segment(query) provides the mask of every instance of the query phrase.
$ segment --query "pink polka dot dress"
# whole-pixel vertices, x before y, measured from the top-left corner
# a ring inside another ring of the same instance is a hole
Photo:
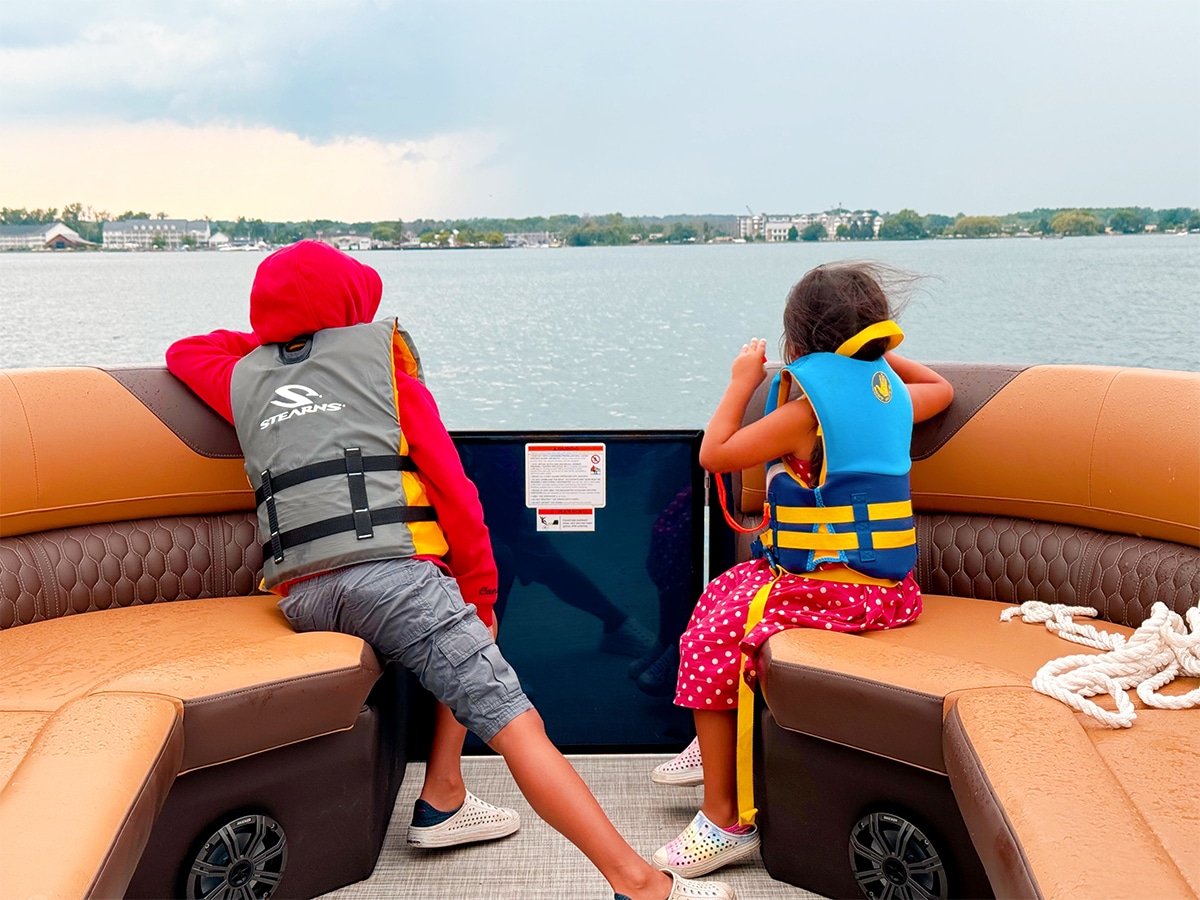
[[[746,671],[748,678],[756,674],[757,652],[769,636],[786,629],[804,627],[851,633],[900,627],[915,621],[922,611],[921,593],[911,573],[895,587],[838,583],[784,573],[771,591],[760,623],[743,638],[750,605],[759,589],[774,577],[771,568],[763,558],[737,564],[707,585],[680,640],[680,661],[674,704],[687,708],[705,710],[736,710],[740,654],[747,654]],[[804,467],[798,466],[802,477],[808,477]]]

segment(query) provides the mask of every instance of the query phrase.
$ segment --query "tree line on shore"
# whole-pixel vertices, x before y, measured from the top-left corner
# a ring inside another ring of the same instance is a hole
[[[223,232],[233,239],[280,245],[303,239],[352,234],[368,237],[381,244],[419,243],[425,246],[503,246],[506,234],[550,233],[567,246],[624,245],[643,242],[700,243],[738,238],[738,216],[724,214],[627,217],[618,212],[601,215],[562,215],[504,218],[387,220],[348,222],[321,218],[299,222],[272,222],[259,219],[209,220],[212,230]],[[1127,234],[1155,230],[1162,232],[1200,229],[1200,210],[1186,207],[1166,208],[1126,207],[1116,208],[1038,209],[1001,216],[922,214],[910,208],[883,214],[877,236],[870,221],[881,214],[875,211],[828,210],[829,214],[851,217],[850,223],[838,225],[835,238],[850,240],[911,240],[942,237],[973,238],[1022,234],[1045,235],[1085,235],[1109,232]],[[0,225],[27,225],[63,222],[89,241],[100,244],[104,222],[132,219],[165,219],[167,214],[128,210],[115,216],[75,202],[60,208],[34,209],[0,207]],[[831,238],[819,222],[788,229],[787,240],[812,241]]]

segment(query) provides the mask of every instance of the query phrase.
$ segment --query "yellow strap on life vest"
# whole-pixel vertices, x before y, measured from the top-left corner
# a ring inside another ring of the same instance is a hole
[[[846,505],[826,507],[776,506],[776,520],[782,524],[843,524],[855,521],[854,507]],[[867,511],[869,520],[880,520],[912,517],[913,513],[911,500],[867,504]]]
[[[745,676],[746,655],[740,656],[737,719],[736,779],[740,825],[750,825],[754,823],[757,810],[754,799],[753,758],[754,723],[754,690],[746,683]],[[748,636],[761,620],[769,594],[783,572],[776,572],[770,581],[758,590],[749,608],[744,636]]]
[[[874,324],[865,328],[841,344],[836,351],[837,355],[852,356],[868,343],[879,338],[888,338],[887,350],[894,350],[904,339],[903,332],[897,323],[891,320],[886,320]]]
[[[860,550],[858,533],[854,532],[838,533],[781,531],[776,535],[773,529],[769,529],[759,537],[764,547],[774,546],[785,549],[806,550]],[[896,531],[880,531],[872,533],[872,545],[874,549],[883,550],[907,547],[916,543],[915,528]]]

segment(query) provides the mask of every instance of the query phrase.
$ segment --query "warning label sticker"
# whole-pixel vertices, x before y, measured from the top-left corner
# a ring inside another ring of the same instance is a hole
[[[526,490],[526,507],[538,509],[547,508],[561,509],[602,508],[606,503],[606,452],[604,444],[531,444],[525,444]]]
[[[595,511],[589,508],[569,509],[549,509],[537,508],[537,532],[595,532]]]

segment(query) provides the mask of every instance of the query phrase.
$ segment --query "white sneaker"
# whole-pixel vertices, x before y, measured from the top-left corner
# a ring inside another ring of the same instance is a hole
[[[731,886],[723,882],[714,881],[710,882],[697,881],[684,878],[672,871],[666,870],[671,875],[673,882],[672,889],[666,900],[736,900],[736,894]]]
[[[463,805],[445,821],[431,826],[415,826],[410,824],[407,831],[407,844],[422,848],[440,848],[475,842],[498,839],[516,832],[520,826],[519,814],[514,810],[495,806],[479,799],[467,790]]]
[[[736,900],[736,894],[731,886],[722,882],[703,882],[686,879],[668,869],[662,869],[672,879],[672,887],[670,892],[664,900]],[[614,900],[629,900],[626,894],[614,894]]]
[[[658,766],[651,772],[651,780],[656,783],[677,786],[693,786],[703,784],[703,766],[697,738],[694,738],[688,746],[673,759]]]

